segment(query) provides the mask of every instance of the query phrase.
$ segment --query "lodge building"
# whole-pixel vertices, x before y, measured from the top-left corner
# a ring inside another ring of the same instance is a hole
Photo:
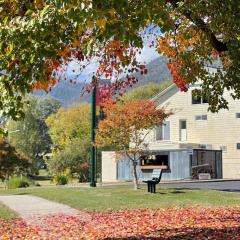
[[[138,169],[139,178],[143,180],[151,176],[153,169],[158,168],[164,169],[162,178],[166,180],[185,180],[194,178],[198,178],[198,173],[209,173],[211,178],[221,178],[232,179],[240,178],[240,100],[233,100],[229,92],[225,92],[225,97],[229,104],[229,110],[223,109],[216,113],[212,113],[208,111],[208,104],[206,99],[195,97],[194,91],[201,91],[200,86],[191,87],[186,93],[180,91],[175,85],[172,85],[151,99],[158,104],[159,108],[163,107],[168,111],[173,111],[174,114],[169,117],[162,125],[156,127],[151,131],[146,140],[148,144],[149,151],[140,158]],[[114,152],[102,152],[102,182],[125,181],[132,179],[130,163],[125,159],[116,161]]]

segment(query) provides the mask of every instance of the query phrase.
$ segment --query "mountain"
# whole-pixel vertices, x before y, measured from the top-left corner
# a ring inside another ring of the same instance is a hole
[[[80,96],[81,90],[83,86],[87,83],[79,83],[75,84],[65,81],[61,81],[58,85],[53,88],[48,94],[61,102],[63,106],[68,106],[75,102],[90,102],[90,94],[86,93],[85,92],[84,96]],[[145,85],[151,82],[159,83],[162,81],[172,79],[172,78],[167,66],[167,60],[164,56],[160,56],[147,64],[148,73],[147,75],[135,74],[139,81],[134,87]],[[35,94],[40,95],[42,95],[46,94],[41,91],[36,91]]]
[[[148,74],[146,75],[142,75],[139,73],[137,74],[133,74],[138,78],[139,82],[134,86],[140,86],[148,84],[150,82],[158,83],[165,80],[169,80],[172,79],[171,73],[170,72],[167,66],[167,58],[163,56],[161,56],[151,61],[147,64]]]
[[[82,88],[87,84],[83,83],[78,83],[74,84],[67,81],[60,81],[56,86],[52,88],[50,92],[46,93],[42,91],[35,91],[34,95],[35,94],[41,96],[45,95],[49,95],[54,98],[60,101],[62,105],[62,106],[67,107],[72,104],[76,102],[89,102],[90,100],[90,94],[85,92],[83,96],[81,96],[81,92]]]

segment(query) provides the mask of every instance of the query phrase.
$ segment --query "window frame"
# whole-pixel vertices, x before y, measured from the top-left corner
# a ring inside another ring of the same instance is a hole
[[[171,139],[171,121],[166,121],[164,123],[159,125],[155,127],[155,140],[156,142],[165,141],[170,141]],[[165,127],[167,122],[169,123],[169,139],[165,139],[165,134],[166,136],[165,131]],[[161,129],[162,136],[161,138],[163,139],[157,139],[158,134],[157,133],[157,128],[159,128],[160,126],[162,130]]]
[[[207,121],[208,119],[208,115],[207,114],[204,114],[200,115],[195,115],[195,119],[194,117],[195,121]]]
[[[179,141],[183,142],[181,141],[187,141],[188,137],[187,136],[187,119],[179,119]],[[183,140],[182,131],[185,130],[186,134],[186,138],[187,139]],[[184,121],[185,122],[184,126],[185,124],[184,129],[183,127],[182,129],[183,125]]]
[[[192,105],[207,104],[208,104],[208,100],[206,95],[204,94],[202,94],[202,89],[196,88],[192,90],[191,93],[191,101]],[[201,96],[197,98],[196,99],[196,95],[194,100],[194,97],[193,92],[196,91],[194,92],[198,91],[201,92]]]

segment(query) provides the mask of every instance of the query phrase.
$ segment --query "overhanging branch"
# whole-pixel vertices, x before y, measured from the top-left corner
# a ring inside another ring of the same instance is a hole
[[[219,41],[215,35],[204,21],[200,18],[192,17],[192,12],[188,10],[186,10],[181,12],[185,17],[195,24],[198,28],[204,32],[205,32],[209,39],[212,46],[215,50],[219,52],[223,52],[228,50],[227,43],[222,43],[224,42]],[[178,0],[166,0],[166,2],[169,2],[173,7],[175,10],[178,6]]]

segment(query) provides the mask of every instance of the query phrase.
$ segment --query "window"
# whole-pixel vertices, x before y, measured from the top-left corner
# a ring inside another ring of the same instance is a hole
[[[167,121],[165,122],[161,125],[160,125],[155,128],[156,136],[156,141],[166,140],[170,140],[170,121]]]
[[[237,150],[240,150],[240,143],[237,143]]]
[[[236,118],[240,118],[240,113],[236,113]]]
[[[186,129],[187,128],[186,125],[186,120],[180,120],[180,129]]]
[[[195,120],[202,120],[202,115],[196,115],[195,118]]]
[[[196,115],[195,118],[195,120],[198,120],[196,121],[201,120],[207,120],[207,115]]]
[[[168,155],[156,155],[156,165],[160,165],[169,167]]]
[[[208,103],[208,98],[206,94],[202,93],[202,103]]]
[[[205,93],[204,95],[200,89],[195,89],[193,90],[192,91],[192,104],[197,104],[208,103],[208,97]]]
[[[155,136],[157,141],[162,140],[163,140],[163,126],[161,125],[157,126],[156,126],[155,130],[156,134],[156,136]]]
[[[180,139],[178,140],[182,141],[186,141],[187,139],[187,121],[185,120],[180,120],[179,123]]]
[[[227,152],[227,146],[220,146],[220,150],[222,150],[222,152]]]
[[[192,104],[201,104],[201,98],[200,93],[201,95],[200,90],[196,89],[192,91]]]
[[[141,166],[164,166],[167,170],[169,167],[169,155],[167,154],[154,154],[152,155],[147,155],[141,156]]]

